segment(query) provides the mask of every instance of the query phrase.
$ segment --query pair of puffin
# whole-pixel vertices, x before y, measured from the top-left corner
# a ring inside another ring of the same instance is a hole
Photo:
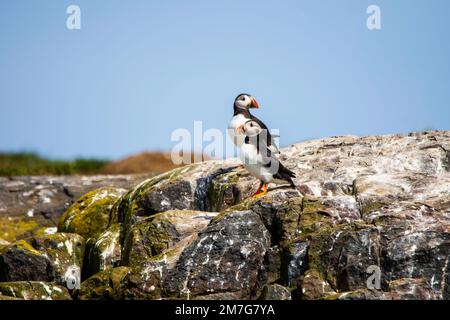
[[[249,94],[242,93],[237,96],[234,102],[234,113],[228,127],[228,132],[230,137],[233,142],[239,149],[239,154],[244,166],[250,174],[260,180],[260,184],[257,190],[252,196],[257,197],[263,196],[268,192],[268,183],[274,183],[279,184],[288,182],[292,188],[296,188],[292,179],[296,175],[286,167],[274,156],[280,152],[279,151],[274,141],[275,136],[271,135],[266,125],[260,120],[250,113],[250,109],[255,108],[259,108],[257,101]]]

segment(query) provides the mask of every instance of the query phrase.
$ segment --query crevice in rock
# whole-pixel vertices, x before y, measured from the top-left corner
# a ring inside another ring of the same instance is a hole
[[[358,192],[356,184],[356,179],[357,181],[356,177],[353,181],[352,186],[352,194],[354,197],[356,205],[359,215],[360,219],[363,220],[363,210],[362,205],[360,201],[358,196]]]
[[[221,175],[231,172],[235,167],[229,167],[231,168],[222,169],[222,168],[205,177],[196,180],[196,188],[194,192],[194,206],[197,210],[202,211],[217,211],[212,206],[211,202],[209,198],[213,180]]]
[[[446,155],[447,156],[443,159],[442,163],[443,167],[447,170],[446,171],[450,172],[450,150],[445,150],[444,148]]]

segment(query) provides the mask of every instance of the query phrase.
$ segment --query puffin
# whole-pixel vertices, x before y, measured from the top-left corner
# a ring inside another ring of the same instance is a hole
[[[250,94],[241,94],[235,99],[234,108],[234,114],[228,128],[230,136],[239,149],[239,154],[244,166],[250,174],[260,180],[260,184],[257,190],[251,197],[260,197],[265,195],[268,191],[268,183],[283,184],[289,183],[289,187],[297,189],[292,179],[296,174],[284,166],[275,155],[280,152],[274,143],[273,138],[266,126],[262,121],[252,115],[249,111],[250,108],[258,108],[259,106],[255,99]]]
[[[257,190],[251,197],[260,197],[265,195],[268,191],[268,187],[269,183],[282,184],[289,183],[290,187],[297,189],[292,179],[296,177],[294,173],[283,165],[271,150],[267,144],[269,140],[266,129],[262,128],[258,123],[252,120],[249,120],[244,124],[240,130],[245,136],[243,144],[240,147],[240,157],[245,167],[250,174],[260,180],[260,184]]]
[[[277,136],[270,133],[266,125],[260,120],[256,117],[250,113],[250,109],[256,108],[255,109],[259,108],[259,105],[252,95],[244,93],[241,93],[235,98],[233,108],[234,106],[234,113],[232,118],[228,126],[228,133],[231,139],[236,146],[239,147],[244,143],[245,135],[242,130],[245,124],[250,120],[258,125],[261,129],[266,130],[267,134],[267,145],[271,151],[277,154],[280,152],[274,141]]]

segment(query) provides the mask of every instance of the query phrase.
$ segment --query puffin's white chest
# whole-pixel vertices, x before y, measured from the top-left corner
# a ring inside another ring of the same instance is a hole
[[[238,134],[236,131],[237,128],[245,124],[249,119],[244,116],[245,115],[239,114],[232,118],[228,126],[228,131],[227,129],[230,138],[233,142],[235,145],[240,146],[243,144],[245,138],[245,134]]]
[[[249,144],[243,144],[240,149],[239,156],[245,167],[249,172],[250,174],[267,183],[271,182],[273,179],[273,173],[270,169],[265,166],[264,160],[260,153],[259,154],[255,145]]]

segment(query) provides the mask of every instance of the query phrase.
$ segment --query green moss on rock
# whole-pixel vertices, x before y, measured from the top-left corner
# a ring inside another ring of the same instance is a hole
[[[239,203],[233,206],[229,207],[222,211],[215,217],[213,218],[211,222],[214,223],[222,219],[229,214],[233,212],[250,210],[258,201],[264,201],[261,199],[256,199],[251,197],[246,199],[245,199]]]
[[[7,296],[0,294],[0,301],[4,301],[9,300],[7,301],[16,300],[14,301],[21,300],[25,300],[21,298],[18,298]]]
[[[66,271],[65,264],[66,266],[75,265],[81,268],[82,264],[85,246],[85,242],[84,238],[77,234],[61,233],[57,233],[44,236],[31,238],[27,241],[35,248],[44,254],[46,254],[53,263],[57,266],[56,271],[60,271],[61,274]]]
[[[158,272],[153,272],[145,266],[141,266],[136,268],[122,266],[102,271],[92,276],[81,284],[81,288],[75,293],[75,297],[80,300],[129,300],[158,299],[161,297],[160,290],[160,284],[161,280]]]
[[[380,209],[386,205],[384,202],[374,201],[369,201],[368,203],[362,206],[361,211],[362,217],[364,217],[368,214],[374,211],[376,211]]]
[[[333,290],[327,281],[325,281],[322,274],[318,270],[314,269],[308,269],[305,273],[301,278],[298,286],[298,290],[301,299],[310,300],[320,299],[328,295],[334,294]]]
[[[230,171],[230,172],[220,175],[211,181],[211,185],[208,194],[208,198],[210,210],[219,212],[224,210],[227,208],[236,204],[241,200],[237,194],[236,185],[238,182],[241,175],[238,171]]]
[[[193,164],[178,168],[176,168],[167,172],[148,179],[142,182],[122,196],[120,200],[112,209],[111,214],[112,218],[124,224],[125,228],[127,228],[131,219],[135,216],[149,216],[156,213],[153,208],[148,208],[146,202],[146,197],[157,188],[162,188],[171,184],[175,184],[182,176],[193,169],[197,164]]]
[[[81,270],[85,243],[83,238],[76,234],[56,233],[43,236],[37,236],[17,241],[6,247],[0,254],[0,278],[9,281],[19,281],[32,280],[53,281],[62,285],[67,285],[70,277],[79,276]]]
[[[5,242],[13,242],[22,238],[32,235],[34,231],[40,227],[38,223],[31,219],[26,218],[12,217],[0,216],[0,240],[2,240]],[[2,242],[0,241],[0,248]]]
[[[326,229],[326,230],[330,230],[332,227],[332,223],[328,216],[324,212],[322,204],[319,200],[306,197],[302,199],[302,207],[300,219],[300,223],[299,227],[302,234],[309,234],[314,233],[319,231],[322,232]]]
[[[265,285],[262,291],[262,293],[260,299],[263,300],[290,300],[292,299],[290,290],[287,288],[278,284],[271,284],[269,285]]]
[[[118,201],[125,191],[126,190],[110,187],[103,188],[100,188],[90,192],[80,198],[61,216],[58,226],[58,231],[60,232],[77,233],[87,239],[94,237],[105,230],[111,224],[110,217],[111,210],[116,202]]]
[[[8,247],[14,247],[18,249],[30,253],[28,254],[37,255],[41,255],[41,252],[40,252],[33,247],[30,243],[25,240],[19,240],[17,241]]]
[[[125,238],[122,263],[131,266],[137,266],[142,264],[150,258],[160,254],[166,250],[178,240],[178,232],[171,222],[160,215],[156,215],[148,218],[138,224],[133,225],[127,233]]]
[[[121,224],[117,223],[111,226],[103,232],[98,235],[98,237],[89,239],[86,243],[86,250],[83,267],[83,278],[86,278],[98,272],[118,266],[120,264],[122,247],[120,242]]]
[[[118,267],[101,271],[82,282],[80,289],[75,294],[79,300],[116,300],[123,299],[124,280],[131,271],[131,268],[121,266],[123,267]]]
[[[71,300],[70,294],[67,289],[61,286],[57,285],[53,283],[49,283],[38,281],[17,281],[13,282],[0,282],[0,298],[2,295],[7,297],[28,300]]]

